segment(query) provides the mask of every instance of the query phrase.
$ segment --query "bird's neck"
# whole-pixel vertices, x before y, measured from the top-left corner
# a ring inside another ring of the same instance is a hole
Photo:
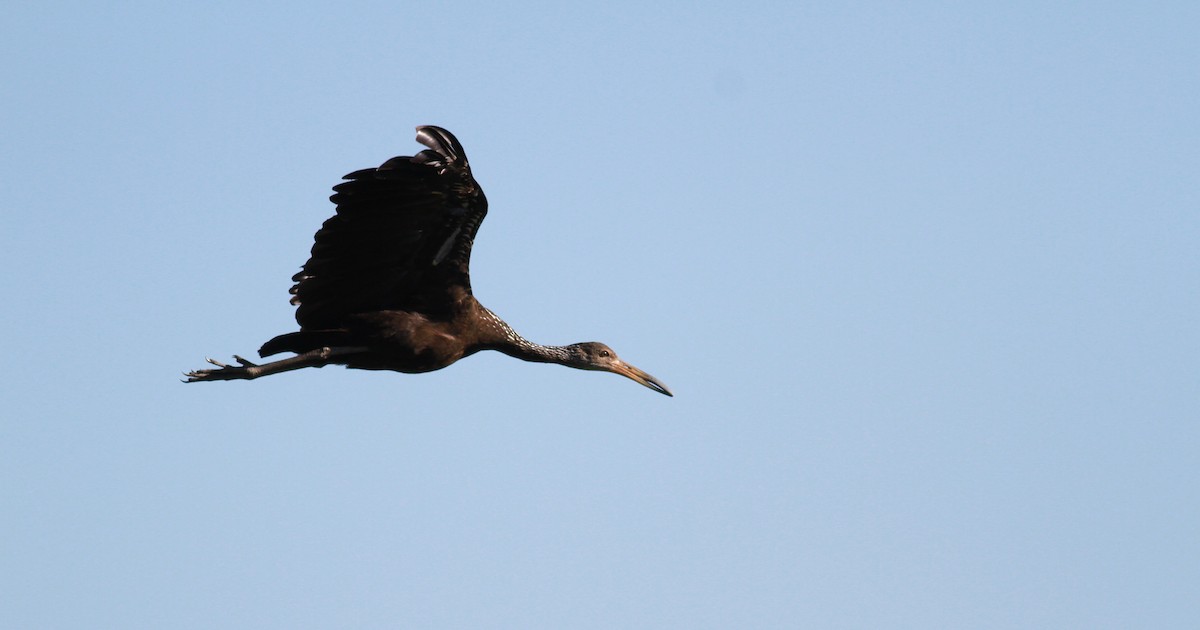
[[[571,346],[548,346],[529,341],[516,332],[509,324],[501,319],[488,309],[481,307],[483,311],[483,318],[488,324],[488,334],[481,344],[483,348],[496,350],[524,361],[552,363],[570,365],[573,354]]]

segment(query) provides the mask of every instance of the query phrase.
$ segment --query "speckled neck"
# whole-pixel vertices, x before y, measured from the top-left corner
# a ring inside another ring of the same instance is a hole
[[[508,324],[489,309],[483,308],[484,317],[491,327],[495,338],[493,342],[484,345],[489,349],[493,349],[526,361],[554,363],[570,365],[574,355],[572,346],[546,346],[529,341],[520,335]]]

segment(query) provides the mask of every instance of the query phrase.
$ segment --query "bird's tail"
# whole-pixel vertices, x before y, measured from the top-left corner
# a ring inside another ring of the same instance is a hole
[[[284,352],[293,352],[298,354],[326,347],[334,347],[351,345],[348,332],[342,330],[318,330],[314,331],[300,331],[277,336],[263,344],[258,352],[261,358]]]

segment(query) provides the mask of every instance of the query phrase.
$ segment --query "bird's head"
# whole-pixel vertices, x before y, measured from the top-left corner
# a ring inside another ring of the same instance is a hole
[[[580,369],[611,372],[628,378],[664,395],[673,396],[672,392],[662,383],[649,374],[621,360],[613,350],[605,344],[597,342],[586,342],[569,345],[570,357],[567,364]]]

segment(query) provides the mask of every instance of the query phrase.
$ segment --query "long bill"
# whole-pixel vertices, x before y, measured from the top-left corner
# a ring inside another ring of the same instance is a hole
[[[646,372],[620,360],[611,365],[609,369],[614,373],[624,376],[640,384],[657,392],[668,396],[673,397],[673,394],[665,384]]]

